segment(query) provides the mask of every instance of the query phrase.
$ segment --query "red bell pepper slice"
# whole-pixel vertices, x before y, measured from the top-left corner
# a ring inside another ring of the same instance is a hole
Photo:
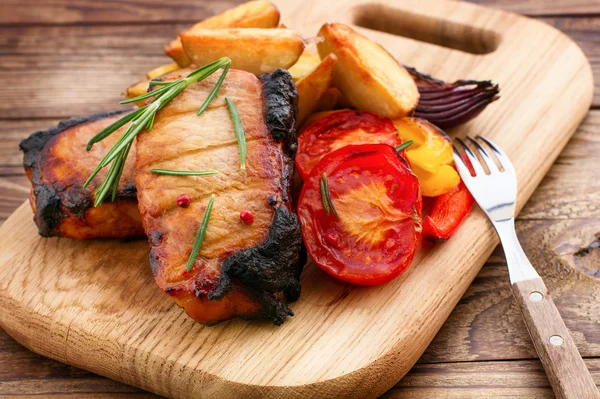
[[[461,180],[458,186],[448,193],[439,196],[432,199],[433,203],[429,212],[424,219],[423,226],[423,238],[429,241],[436,242],[443,242],[449,239],[469,213],[474,202],[474,199],[467,188]]]

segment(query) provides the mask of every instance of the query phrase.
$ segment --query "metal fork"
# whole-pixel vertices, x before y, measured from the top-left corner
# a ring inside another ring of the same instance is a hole
[[[517,182],[515,170],[506,154],[492,141],[481,136],[475,138],[467,137],[472,149],[462,139],[455,139],[459,144],[454,146],[454,159],[460,176],[480,207],[491,221],[500,238],[506,257],[512,292],[520,309],[533,342],[557,398],[579,399],[600,398],[600,394],[573,341],[544,283],[527,258],[518,240],[515,230],[514,220],[515,204],[517,196]],[[473,176],[462,154],[465,154],[472,167]],[[501,167],[497,166],[491,154],[493,154]]]

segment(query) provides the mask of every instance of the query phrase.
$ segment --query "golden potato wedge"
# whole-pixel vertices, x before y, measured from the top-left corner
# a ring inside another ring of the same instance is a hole
[[[179,65],[175,63],[170,63],[172,64],[163,65],[156,68],[148,72],[146,75],[149,80],[159,77],[169,72],[172,72],[176,70],[180,69]]]
[[[245,28],[243,29],[228,29],[196,30],[184,32],[180,36],[185,52],[193,63],[200,66],[217,60],[223,57],[229,57],[232,61],[231,68],[243,70],[259,75],[272,72],[279,68],[287,68],[293,65],[301,55],[304,48],[304,43],[301,36],[293,30],[285,29],[271,29]]]
[[[325,111],[336,109],[349,109],[354,108],[353,106],[336,87],[330,87],[323,95],[320,99],[317,105],[316,111],[320,112]]]
[[[288,70],[292,77],[295,83],[296,82],[303,78],[313,71],[321,62],[321,58],[316,54],[309,51],[305,50],[295,64],[292,65]]]
[[[201,29],[244,28],[274,28],[278,26],[280,17],[279,11],[270,1],[260,0],[248,2],[209,18],[194,25],[189,31]],[[180,38],[178,37],[169,44],[165,49],[165,53],[173,59],[181,68],[190,65],[191,63],[183,48]]]
[[[416,107],[419,99],[419,94],[416,84],[408,72],[382,47],[345,25],[336,23],[323,25],[318,34],[323,40],[317,44],[319,55],[323,58],[332,53],[338,57],[334,72],[334,84],[355,108],[380,114],[380,116],[394,119],[411,114]]]
[[[296,84],[298,95],[298,103],[297,124],[300,125],[308,116],[314,112],[317,107],[319,101],[323,95],[331,85],[333,77],[333,73],[336,59],[334,54],[330,54],[311,72],[305,77],[299,80]]]
[[[337,103],[340,96],[342,96],[341,92],[337,88],[333,87],[329,87],[323,94],[320,98],[317,104],[315,111],[318,112],[329,111],[334,109]]]
[[[127,88],[126,92],[127,98],[134,98],[146,94],[149,86],[149,80],[143,80]],[[134,103],[139,107],[145,106],[144,105],[145,100],[141,100]]]

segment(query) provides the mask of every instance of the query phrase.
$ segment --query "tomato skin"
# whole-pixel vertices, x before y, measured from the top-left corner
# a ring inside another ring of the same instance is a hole
[[[392,121],[369,112],[352,110],[342,110],[329,113],[312,122],[308,122],[298,137],[298,151],[295,159],[296,167],[303,179],[307,178],[311,170],[323,156],[339,148],[352,144],[387,144],[394,147],[400,145],[402,142]]]
[[[334,277],[350,283],[362,285],[375,285],[387,283],[401,274],[408,268],[419,246],[421,238],[421,224],[422,202],[418,179],[411,171],[407,161],[390,146],[382,144],[366,144],[345,146],[323,157],[307,177],[299,198],[298,215],[301,222],[303,238],[309,254],[320,268]],[[330,213],[327,217],[321,201],[320,181],[324,172],[327,177],[330,195],[339,218]]]

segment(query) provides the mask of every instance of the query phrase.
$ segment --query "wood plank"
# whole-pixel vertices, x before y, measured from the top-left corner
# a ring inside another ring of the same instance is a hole
[[[558,15],[562,14],[571,15],[577,15],[596,14],[600,13],[600,3],[595,0],[467,0],[482,5],[531,16],[542,15]]]
[[[0,5],[0,24],[76,24],[105,23],[116,24],[159,22],[185,22],[192,24],[244,2],[243,0],[198,1],[194,0],[175,0],[167,2],[159,0],[151,0],[137,1],[133,0],[121,1],[107,0],[103,1],[85,0],[61,0],[47,1],[25,0],[4,0]],[[33,7],[36,12],[30,12]]]
[[[539,361],[520,360],[522,361],[425,364],[418,364],[393,388],[384,395],[381,399],[430,399],[434,398],[455,399],[478,399],[483,398],[506,399],[524,398],[551,399],[555,397]],[[600,385],[600,359],[584,359],[597,385]]]
[[[25,173],[22,168],[23,159],[23,155],[19,148],[19,142],[34,132],[47,129],[52,126],[55,126],[59,121],[59,119],[45,119],[37,120],[33,120],[5,120],[0,123],[0,176],[15,172],[21,174]],[[5,168],[4,174],[1,168]]]
[[[0,43],[2,43],[0,84],[12,87],[5,94],[5,101],[0,103],[0,118],[21,118],[64,117],[83,115],[119,107],[118,103],[126,87],[142,79],[146,71],[162,64],[169,63],[170,59],[163,54],[163,46],[187,26],[182,24],[161,24],[157,25],[114,26],[58,26],[0,27]],[[590,60],[596,77],[596,90],[594,105],[600,107],[600,18],[554,18],[544,20],[572,36],[583,49]],[[510,82],[499,82],[505,85]]]
[[[589,218],[600,218],[600,179],[592,178],[598,174],[598,155],[600,151],[600,111],[591,111],[561,154],[522,211],[519,215],[519,220],[534,219],[566,219]]]
[[[142,2],[131,0],[127,1],[57,0],[50,2],[42,2],[34,0],[4,0],[0,5],[0,24],[63,24],[118,23],[122,24],[133,23],[159,22],[163,23],[177,21],[191,24],[244,2],[243,0],[223,0],[216,2],[185,0],[178,0],[167,2],[156,0],[149,0]],[[596,14],[600,13],[600,4],[594,0],[554,0],[550,1],[538,0],[469,0],[474,3],[528,15],[557,15],[562,14],[575,15]],[[31,8],[35,8],[35,12],[31,12]]]
[[[115,395],[122,394],[137,394],[138,397],[148,398],[157,397],[156,395],[148,394],[137,388],[105,378],[92,376],[88,378],[63,378],[52,380],[43,378],[31,379],[5,380],[0,380],[0,397],[5,395],[11,397],[34,396],[40,396],[47,397],[46,394],[67,393],[79,397],[79,395],[90,395],[99,393]]]
[[[0,178],[0,223],[4,221],[12,212],[28,198],[30,187],[30,183],[24,174],[13,176],[4,176]]]
[[[0,28],[0,36],[4,42],[3,47],[0,83],[11,86],[9,98],[0,105],[0,118],[62,118],[89,114],[106,110],[113,110],[123,106],[118,105],[126,88],[144,78],[147,71],[157,66],[172,62],[163,52],[163,46],[183,29],[183,25],[171,24],[169,25],[115,26],[26,27]]]

